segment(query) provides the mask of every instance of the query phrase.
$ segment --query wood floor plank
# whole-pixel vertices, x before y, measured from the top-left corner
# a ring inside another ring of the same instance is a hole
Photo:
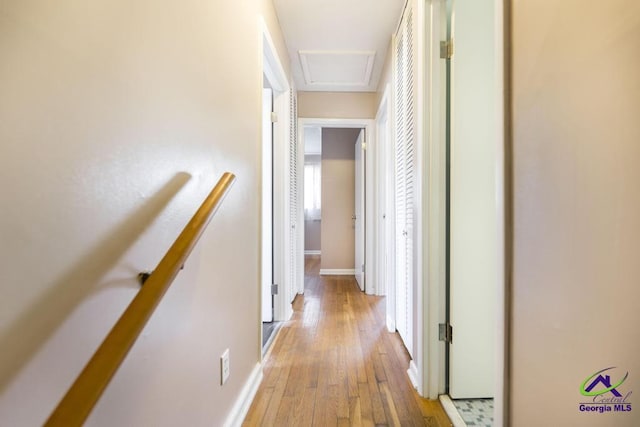
[[[451,425],[439,402],[420,398],[411,385],[406,374],[410,359],[398,335],[387,331],[386,326],[385,301],[383,297],[369,296],[360,291],[353,276],[319,276],[320,257],[306,257],[305,274],[305,294],[297,296],[293,304],[294,314],[291,320],[283,324],[263,362],[264,378],[242,426],[362,426],[387,425],[447,427]]]
[[[304,392],[299,406],[295,410],[292,419],[291,425],[296,426],[304,427],[308,427],[312,426],[315,406],[315,402],[316,388],[307,388]]]
[[[349,398],[349,420],[351,425],[362,425],[362,419],[360,399],[359,397]]]
[[[381,395],[384,409],[386,414],[389,421],[389,425],[396,426],[401,426],[400,422],[393,397],[390,392],[386,382],[382,382],[380,385]]]
[[[245,426],[259,425],[264,418],[265,418],[265,414],[269,404],[274,391],[274,389],[270,387],[266,387],[263,391],[259,396],[256,396],[256,400],[254,400],[254,411],[248,414],[243,424]]]
[[[374,425],[373,409],[369,391],[368,385],[364,383],[359,383],[359,389],[360,411],[360,415],[363,425]]]

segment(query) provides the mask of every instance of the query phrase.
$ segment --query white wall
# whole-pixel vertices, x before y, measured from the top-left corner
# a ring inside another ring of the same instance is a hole
[[[392,84],[393,74],[393,67],[392,62],[394,45],[393,47],[392,37],[389,37],[389,45],[387,49],[387,53],[384,59],[384,64],[382,69],[380,78],[376,92],[376,103],[375,101],[376,108],[378,108],[383,98],[386,87]]]
[[[0,124],[2,203],[0,272],[0,425],[38,425],[45,419],[138,289],[135,277],[140,270],[152,269],[224,170],[238,174],[237,182],[204,236],[89,419],[89,425],[221,425],[260,356],[259,329],[259,193],[260,98],[262,77],[259,14],[264,13],[280,52],[286,52],[270,1],[216,2],[129,2],[125,5],[106,1],[86,2],[4,1],[0,15]],[[218,358],[225,348],[231,349],[231,376],[224,388],[219,385]]]
[[[613,0],[605,4],[575,1],[525,0],[513,4],[513,66],[514,240],[512,364],[512,413],[510,425],[526,427],[544,424],[592,426],[640,426],[640,334],[639,330],[640,272],[640,167],[640,3],[634,0]],[[633,410],[628,413],[580,413],[578,403],[586,399],[578,393],[581,383],[594,372],[614,365],[621,370],[611,374],[614,382],[627,371],[630,376],[618,390],[623,394],[630,391]]]

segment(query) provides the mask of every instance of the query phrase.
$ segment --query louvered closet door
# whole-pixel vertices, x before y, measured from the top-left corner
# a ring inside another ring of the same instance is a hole
[[[298,276],[298,258],[297,254],[299,249],[297,244],[298,211],[298,174],[297,113],[297,101],[294,90],[291,90],[290,103],[290,130],[289,153],[289,227],[290,225],[289,234],[289,288],[290,292],[289,299],[291,302],[297,293],[298,286],[296,279]]]
[[[415,108],[413,30],[413,12],[412,5],[408,4],[396,38],[396,71],[395,81],[396,137],[395,141],[396,197],[395,203],[396,229],[396,327],[409,352],[413,357],[413,296],[414,246],[413,242],[415,191],[415,136],[414,113]]]

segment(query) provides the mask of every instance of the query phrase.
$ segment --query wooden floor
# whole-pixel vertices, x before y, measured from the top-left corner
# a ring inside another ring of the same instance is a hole
[[[360,292],[353,276],[319,276],[319,256],[313,256],[306,259],[304,296],[298,296],[294,303],[295,312],[292,320],[283,325],[265,360],[264,378],[243,425],[248,426],[359,426],[378,425],[401,426],[451,426],[450,422],[438,401],[431,401],[420,398],[412,387],[406,373],[409,357],[397,334],[388,333],[384,325],[384,298],[368,296]]]

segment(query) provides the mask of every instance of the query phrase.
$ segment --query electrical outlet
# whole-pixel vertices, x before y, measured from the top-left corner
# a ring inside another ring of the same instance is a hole
[[[221,380],[221,385],[225,384],[229,377],[230,372],[229,357],[229,349],[226,349],[223,353],[220,358]]]

